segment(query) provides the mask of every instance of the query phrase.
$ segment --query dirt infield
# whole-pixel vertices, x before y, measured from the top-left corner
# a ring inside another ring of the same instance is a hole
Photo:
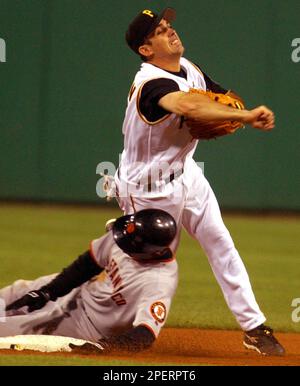
[[[238,331],[205,330],[195,329],[183,329],[165,328],[151,350],[142,354],[140,359],[144,361],[148,360],[152,362],[166,362],[190,365],[211,364],[232,366],[236,365],[255,366],[300,366],[300,334],[282,333],[277,333],[276,336],[280,341],[287,351],[285,357],[264,357],[255,352],[244,349],[242,342],[242,332]],[[136,354],[127,358],[138,360],[138,355]],[[121,359],[125,356],[117,356]]]
[[[164,364],[193,365],[257,366],[300,366],[300,334],[292,333],[277,333],[276,336],[286,349],[286,355],[282,357],[265,357],[255,352],[246,350],[242,344],[242,331],[236,331],[211,330],[191,329],[186,329],[164,328],[158,339],[150,350],[140,353],[122,353],[106,355],[81,355],[69,353],[51,353],[51,355],[67,357],[78,357],[100,360],[102,364],[112,359],[124,361],[124,365],[134,362]],[[1,350],[1,355],[18,355],[22,356],[24,352],[12,350]],[[43,354],[30,351],[26,351],[32,355],[45,356],[43,365],[47,365],[47,354]]]

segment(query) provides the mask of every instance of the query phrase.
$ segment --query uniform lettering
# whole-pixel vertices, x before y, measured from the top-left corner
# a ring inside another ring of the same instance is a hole
[[[292,42],[291,46],[294,47],[296,47],[292,52],[291,58],[294,63],[296,63],[300,62],[300,38],[295,38]]]
[[[110,271],[115,270],[113,269],[117,267],[117,265],[116,261],[113,259],[112,259],[108,267],[108,271]]]
[[[117,276],[117,277],[112,283],[115,288],[117,287],[117,286],[121,281],[122,280],[120,276]]]
[[[153,18],[154,16],[153,12],[150,10],[145,10],[144,9],[143,14],[145,14]]]
[[[6,62],[6,43],[4,39],[0,38],[0,62]]]
[[[118,267],[117,266],[113,272],[109,274],[110,279],[113,281],[113,280],[116,275],[118,271]]]
[[[120,292],[123,289],[122,284],[122,279],[119,273],[119,268],[116,261],[112,259],[107,269],[107,271],[108,275],[112,282],[112,285],[114,289],[113,296],[112,294],[111,298],[117,305],[122,305],[126,304],[126,300]]]
[[[118,294],[114,294],[111,298],[117,305],[125,305],[126,303],[126,301],[121,293],[116,293]]]

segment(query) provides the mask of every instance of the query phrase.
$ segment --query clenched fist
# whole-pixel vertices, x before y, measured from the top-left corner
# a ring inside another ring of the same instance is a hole
[[[244,111],[244,115],[243,120],[244,123],[249,124],[253,127],[264,131],[269,131],[273,129],[275,125],[275,117],[273,112],[265,106],[260,106],[252,110]]]

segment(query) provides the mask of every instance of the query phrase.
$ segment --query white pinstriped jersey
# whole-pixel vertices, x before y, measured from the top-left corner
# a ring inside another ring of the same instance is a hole
[[[191,88],[196,88],[206,90],[206,86],[204,77],[200,70],[185,58],[181,58],[180,62],[181,66],[187,74],[187,80],[148,63],[143,63],[140,70],[136,75],[128,97],[128,104],[123,125],[124,143],[124,150],[122,154],[120,167],[121,179],[123,182],[135,184],[139,182],[146,182],[149,171],[159,164],[164,163],[168,165],[176,165],[175,170],[183,167],[186,158],[193,156],[198,141],[192,139],[187,128],[178,115],[170,113],[155,122],[149,122],[142,114],[139,109],[139,100],[143,86],[148,81],[157,78],[168,78],[174,80],[178,85],[180,90],[186,92]],[[163,178],[170,174],[169,170]]]
[[[171,305],[171,301],[176,291],[178,279],[178,267],[175,259],[165,262],[152,262],[144,263],[136,261],[123,252],[115,243],[112,236],[112,231],[100,238],[92,241],[91,246],[91,251],[98,264],[105,269],[104,278],[91,281],[80,287],[86,315],[103,337],[108,337],[118,334],[138,325],[144,325],[153,331],[154,335],[157,337],[166,320]]]

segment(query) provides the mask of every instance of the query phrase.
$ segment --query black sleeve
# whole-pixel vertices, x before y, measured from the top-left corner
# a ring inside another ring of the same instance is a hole
[[[103,339],[99,342],[104,348],[105,351],[121,350],[130,351],[134,351],[132,352],[144,350],[148,348],[152,345],[155,340],[155,337],[151,331],[147,327],[143,326],[138,326],[133,328],[118,336],[107,339]]]
[[[67,267],[57,276],[48,284],[40,289],[47,292],[49,294],[50,300],[54,300],[67,294],[74,288],[78,287],[98,274],[103,270],[95,261],[91,255],[89,250],[78,257],[72,264]]]
[[[139,109],[142,115],[150,122],[155,122],[170,113],[158,105],[159,100],[164,96],[172,92],[180,91],[178,84],[174,80],[166,78],[160,78],[151,80],[144,84],[142,88],[140,97],[139,102]]]

